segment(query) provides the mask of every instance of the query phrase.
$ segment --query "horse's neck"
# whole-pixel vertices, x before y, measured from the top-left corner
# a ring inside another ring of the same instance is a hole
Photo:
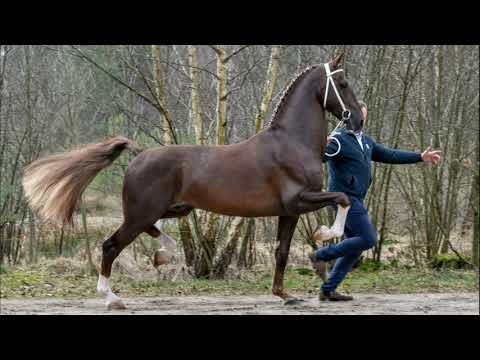
[[[285,105],[285,109],[281,116],[275,122],[275,126],[279,129],[287,134],[289,140],[298,142],[315,152],[320,152],[324,151],[326,134],[326,124],[325,113],[314,94],[306,89],[298,89],[289,100],[289,103]]]

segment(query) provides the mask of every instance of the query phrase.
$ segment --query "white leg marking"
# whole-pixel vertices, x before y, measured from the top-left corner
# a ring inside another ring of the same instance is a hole
[[[164,220],[162,219],[159,219],[154,225],[161,233],[164,224]]]
[[[161,234],[159,238],[159,240],[161,247],[162,248],[158,250],[165,250],[170,255],[174,255],[172,254],[176,253],[177,248],[177,244],[175,240],[173,239],[162,230],[164,225],[165,221],[164,219],[159,219],[154,225],[160,232]]]
[[[347,215],[349,210],[351,206],[344,207],[340,206],[339,205],[336,218],[331,230],[333,233],[334,237],[339,237],[343,235]]]
[[[106,297],[106,303],[107,309],[124,309],[126,308],[120,298],[111,291],[108,278],[104,277],[103,275],[99,275],[99,277],[97,285],[97,290],[98,292]]]
[[[322,241],[329,240],[335,237],[339,237],[343,235],[346,218],[349,210],[350,206],[345,207],[339,206],[336,218],[334,223],[331,229],[324,225],[322,225],[318,231],[314,235],[314,239],[319,242]]]
[[[163,249],[167,251],[167,253],[171,256],[177,252],[177,244],[175,240],[173,239],[168,235],[164,233],[162,233],[159,239],[160,244]]]

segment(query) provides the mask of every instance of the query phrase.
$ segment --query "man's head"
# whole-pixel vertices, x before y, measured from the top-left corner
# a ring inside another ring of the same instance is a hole
[[[364,117],[364,122],[366,121],[368,113],[368,109],[366,103],[364,101],[360,100],[358,102],[359,104]]]
[[[368,111],[368,109],[366,103],[361,100],[358,101],[358,102],[360,106],[361,110],[363,114],[364,120],[364,125],[367,119]]]

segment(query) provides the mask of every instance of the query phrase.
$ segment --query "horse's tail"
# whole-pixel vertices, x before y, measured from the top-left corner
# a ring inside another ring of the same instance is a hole
[[[72,217],[83,192],[99,172],[113,163],[125,149],[129,149],[136,155],[143,150],[126,137],[117,136],[100,143],[87,145],[63,154],[54,155],[39,159],[31,163],[24,169],[23,184],[25,195],[31,208],[44,218],[62,224],[72,224]]]

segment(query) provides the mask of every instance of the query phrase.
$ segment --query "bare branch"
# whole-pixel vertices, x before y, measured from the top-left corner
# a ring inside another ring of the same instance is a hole
[[[146,101],[164,115],[168,123],[170,128],[173,129],[169,115],[167,111],[158,100],[156,97],[154,102],[149,98],[110,72],[101,66],[88,56],[79,49],[72,45],[70,46],[79,53],[81,57],[99,69],[106,74],[111,78],[134,93],[138,96]],[[173,139],[175,143],[178,143],[174,130],[172,132]]]
[[[225,57],[224,61],[227,62],[233,57],[238,54],[244,50],[249,47],[249,45],[245,45],[236,50],[229,55]]]
[[[220,49],[217,47],[213,45],[207,45],[213,50],[214,50],[217,55],[220,55],[221,53]]]

